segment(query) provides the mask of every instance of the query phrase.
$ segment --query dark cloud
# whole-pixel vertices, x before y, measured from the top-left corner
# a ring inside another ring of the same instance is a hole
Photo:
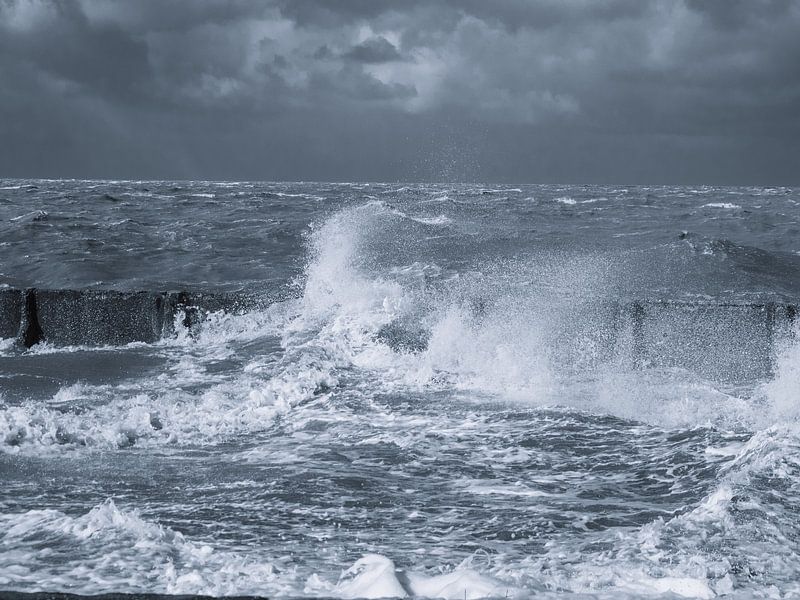
[[[369,63],[375,64],[403,60],[402,56],[394,45],[385,38],[381,36],[377,36],[368,39],[352,47],[344,56],[358,62]]]
[[[276,0],[275,4],[283,15],[301,26],[308,26],[330,28],[349,24],[356,20],[372,20],[394,10],[413,10],[423,0],[407,0],[403,2],[388,0],[348,0],[344,2],[332,2],[328,0]]]
[[[39,20],[28,27],[0,26],[0,49],[2,65],[23,67],[27,70],[78,88],[83,88],[105,96],[138,95],[150,77],[147,45],[116,25],[110,24],[92,25],[77,5],[71,2],[60,2],[52,5],[45,15],[40,15]],[[7,3],[0,6],[0,18],[6,16],[22,3]]]
[[[320,179],[473,179],[527,181],[623,181],[800,183],[800,4],[790,0],[501,0],[350,0],[342,3],[323,0],[136,0],[0,0],[0,175]]]
[[[787,16],[791,18],[794,0],[688,0],[688,4],[692,9],[703,15],[716,27],[723,29],[740,29],[754,22],[760,21],[768,23]]]

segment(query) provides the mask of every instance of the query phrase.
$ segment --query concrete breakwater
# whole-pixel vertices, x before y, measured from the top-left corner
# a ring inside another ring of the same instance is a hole
[[[16,338],[21,345],[28,348],[43,341],[58,346],[81,345],[121,345],[133,342],[152,343],[175,331],[177,316],[177,326],[189,327],[203,320],[206,314],[213,311],[240,312],[259,306],[262,302],[255,297],[240,293],[160,292],[138,291],[130,292],[86,289],[82,290],[0,289],[0,338]]]
[[[635,368],[684,368],[714,380],[723,381],[747,381],[774,373],[776,357],[785,344],[795,339],[799,305],[785,302],[743,302],[637,301],[629,304],[618,316],[619,330],[623,330],[631,366]],[[621,345],[617,339],[616,347]]]
[[[548,354],[556,363],[582,369],[615,362],[633,368],[686,368],[715,379],[742,380],[760,376],[773,370],[777,350],[782,341],[794,338],[798,305],[784,302],[698,302],[651,300],[591,302],[573,306],[570,317],[554,325],[553,335],[543,340]],[[14,289],[0,289],[0,339],[15,338],[20,346],[28,348],[42,342],[57,346],[118,346],[134,342],[151,343],[174,334],[180,327],[191,328],[201,323],[210,312],[242,313],[265,306],[275,300],[241,293],[165,292],[137,291]],[[376,337],[400,352],[418,352],[426,349],[430,332],[422,329],[420,323],[401,319],[381,328]]]

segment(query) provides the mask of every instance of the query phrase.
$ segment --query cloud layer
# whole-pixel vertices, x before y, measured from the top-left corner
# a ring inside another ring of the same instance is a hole
[[[381,0],[275,0],[267,2],[231,0],[0,0],[0,175],[100,177],[270,179],[398,179],[614,182],[800,183],[800,4],[791,0],[498,0],[406,0],[398,3]]]

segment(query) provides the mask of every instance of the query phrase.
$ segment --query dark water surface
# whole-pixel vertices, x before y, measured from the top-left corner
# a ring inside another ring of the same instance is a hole
[[[792,318],[778,307],[800,299],[800,191],[786,188],[647,187],[34,181],[0,180],[0,287],[245,290],[288,299],[244,315],[213,314],[200,328],[150,345],[19,349],[12,340],[0,340],[0,589],[26,591],[342,597],[422,596],[452,598],[551,596],[600,597],[793,597],[800,594],[800,429],[797,425],[800,359]]]

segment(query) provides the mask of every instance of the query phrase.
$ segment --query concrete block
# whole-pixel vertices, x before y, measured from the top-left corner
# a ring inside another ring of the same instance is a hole
[[[23,298],[23,291],[10,288],[2,288],[0,291],[0,339],[15,338],[19,333],[22,316]]]
[[[133,342],[151,343],[160,339],[164,332],[164,326],[169,314],[165,293],[153,292],[125,292],[90,290],[36,290],[35,295],[35,308],[42,339],[55,345],[121,345]]]

